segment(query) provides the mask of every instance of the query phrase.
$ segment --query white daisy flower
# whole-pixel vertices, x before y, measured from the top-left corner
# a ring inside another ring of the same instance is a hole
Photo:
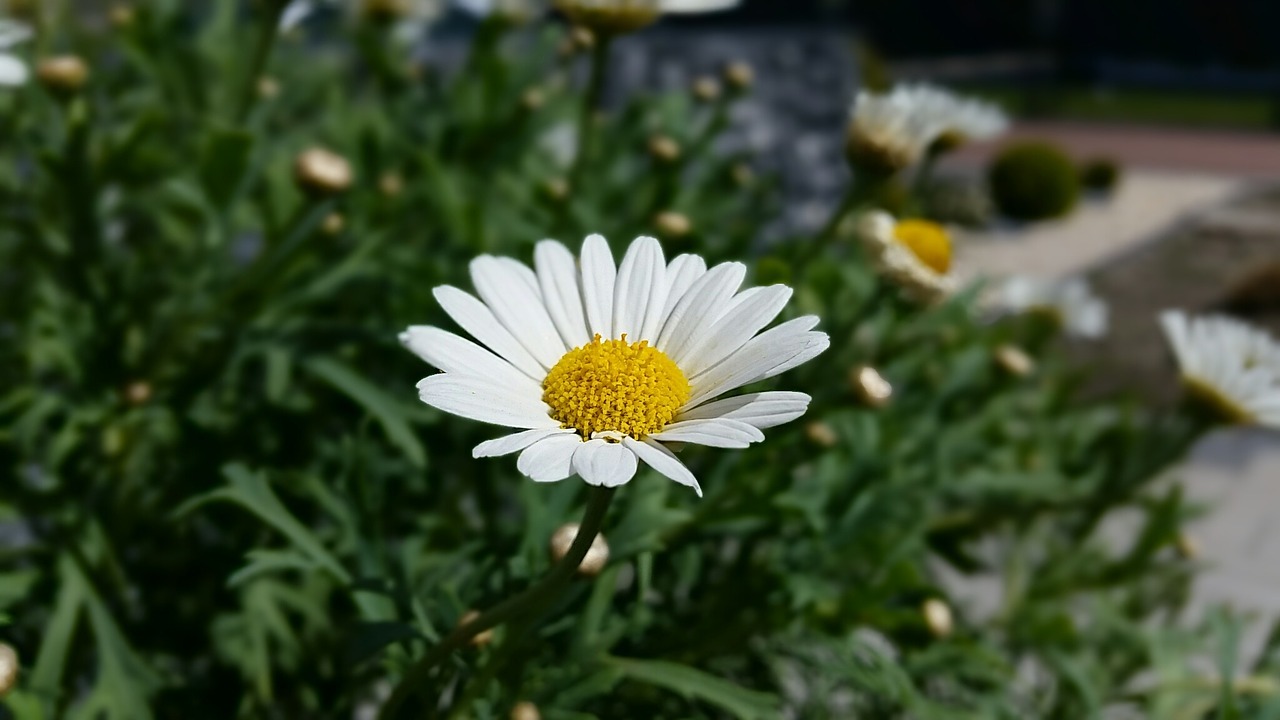
[[[952,147],[968,142],[989,140],[1002,134],[1008,129],[1009,119],[1000,108],[990,103],[963,97],[943,88],[927,84],[901,85],[901,92],[910,97],[911,111],[918,114],[920,125],[931,129],[935,134],[928,142],[940,142]]]
[[[899,86],[886,93],[860,91],[855,98],[847,133],[847,151],[855,166],[882,172],[895,172],[916,163],[929,145],[941,131],[934,117],[920,111],[920,99],[910,88]]]
[[[34,35],[31,27],[25,24],[10,20],[0,19],[0,86],[19,86],[25,84],[31,75],[26,63],[19,57],[11,52],[10,49],[30,39]]]
[[[515,19],[523,21],[540,16],[546,9],[546,2],[539,0],[454,0],[454,4],[469,14],[477,18],[485,18],[495,14],[501,17]]]
[[[918,302],[929,303],[940,301],[956,291],[958,283],[951,266],[951,239],[944,227],[930,221],[917,219],[896,220],[884,211],[869,211],[858,220],[858,237],[879,271],[900,286],[907,294]]]
[[[735,8],[741,4],[741,0],[661,0],[662,13],[673,14],[695,14],[724,11]]]
[[[1160,316],[1160,322],[1177,360],[1185,387],[1193,395],[1216,409],[1228,421],[1240,424],[1256,424],[1280,429],[1280,345],[1266,333],[1238,320],[1222,316],[1191,317],[1180,311],[1167,311]]]
[[[279,32],[288,32],[303,23],[323,5],[344,8],[352,18],[363,16],[381,16],[396,19],[393,33],[398,40],[407,43],[416,40],[444,14],[446,0],[292,0],[282,13],[278,28]]]
[[[533,269],[513,259],[484,255],[471,262],[471,275],[479,298],[451,286],[438,287],[434,294],[447,314],[481,344],[435,327],[411,327],[400,338],[411,351],[443,371],[418,384],[421,401],[438,409],[473,420],[515,428],[520,432],[479,444],[472,453],[477,458],[520,453],[516,468],[536,482],[554,482],[578,474],[587,484],[614,487],[630,481],[642,461],[667,477],[702,494],[696,478],[665,444],[688,443],[739,449],[764,439],[762,430],[796,419],[806,411],[811,397],[797,392],[763,392],[723,398],[724,394],[805,363],[829,347],[827,335],[813,330],[819,319],[810,315],[763,330],[781,311],[793,292],[783,284],[738,291],[747,271],[741,263],[725,263],[709,269],[699,255],[682,255],[666,264],[659,241],[645,236],[633,241],[618,266],[603,236],[587,237],[578,261],[562,243],[546,240],[536,246]]]
[[[999,314],[1017,314],[1029,312],[1044,312],[1054,317],[1068,334],[1085,338],[1099,338],[1106,334],[1109,322],[1109,309],[1106,301],[1094,294],[1084,278],[1054,279],[1039,278],[1028,276],[1014,276],[1005,279],[995,285],[988,299],[989,305]]]

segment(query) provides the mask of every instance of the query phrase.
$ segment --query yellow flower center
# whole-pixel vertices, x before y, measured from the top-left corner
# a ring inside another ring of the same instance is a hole
[[[927,220],[911,219],[896,222],[894,233],[896,241],[907,248],[925,265],[939,274],[946,274],[951,268],[951,243],[948,233],[941,225]]]
[[[567,352],[550,371],[543,384],[543,401],[550,405],[552,417],[587,438],[598,432],[611,431],[637,438],[659,431],[672,420],[691,395],[691,386],[675,362],[645,341],[627,343],[625,334],[619,340],[604,340],[597,334],[592,342]]]

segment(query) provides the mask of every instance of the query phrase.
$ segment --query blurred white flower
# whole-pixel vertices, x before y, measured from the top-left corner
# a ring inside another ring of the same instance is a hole
[[[366,14],[377,14],[395,18],[395,25],[391,33],[397,41],[408,44],[419,40],[445,12],[445,0],[294,0],[284,9],[278,26],[279,32],[289,32],[304,22],[323,5],[344,8],[349,16],[353,18]]]
[[[1013,276],[1005,279],[994,285],[987,301],[988,306],[998,314],[1020,313],[1035,311],[1051,314],[1059,321],[1064,331],[1070,335],[1087,338],[1099,338],[1106,334],[1109,323],[1109,309],[1106,302],[1093,293],[1087,282],[1083,278],[1050,279],[1027,276]]]
[[[30,26],[13,20],[0,19],[0,86],[18,86],[26,83],[31,75],[25,62],[15,54],[9,52],[11,48],[26,41],[32,37],[33,32]]]
[[[567,168],[572,164],[578,153],[579,140],[577,127],[574,123],[567,121],[557,124],[548,129],[539,137],[537,144],[556,164],[563,168]]]
[[[722,397],[742,387],[778,375],[815,357],[829,346],[827,334],[813,330],[819,319],[808,315],[765,329],[784,308],[793,291],[782,284],[739,291],[747,267],[731,261],[708,269],[703,258],[686,253],[667,263],[657,239],[636,238],[617,265],[603,236],[587,237],[579,258],[558,241],[541,241],[535,248],[533,269],[511,258],[480,256],[470,264],[478,298],[454,287],[438,287],[434,294],[449,317],[486,347],[435,327],[411,327],[400,338],[412,352],[443,371],[418,383],[420,399],[428,405],[465,418],[519,430],[473,448],[474,458],[519,454],[516,469],[536,482],[556,482],[577,474],[590,485],[614,487],[630,482],[641,461],[665,476],[702,494],[696,477],[666,446],[690,443],[722,448],[742,448],[764,440],[764,430],[802,417],[812,399],[803,393],[772,391]]]
[[[1280,429],[1280,345],[1266,333],[1241,321],[1222,316],[1192,317],[1181,311],[1167,311],[1160,316],[1161,325],[1175,355],[1187,391],[1219,412],[1225,421],[1237,424],[1255,424]]]
[[[958,283],[951,267],[951,239],[944,227],[930,221],[917,219],[897,220],[884,211],[866,212],[859,220],[857,232],[860,241],[881,274],[898,284],[909,296],[919,302],[930,303],[940,301],[956,291]]]
[[[912,111],[919,114],[921,125],[930,129],[935,134],[927,142],[943,141],[953,146],[967,142],[988,140],[998,136],[1008,130],[1009,120],[1003,110],[993,104],[970,98],[966,98],[943,88],[927,84],[902,85],[899,90],[911,98]]]
[[[734,8],[741,4],[741,0],[661,0],[661,8],[664,13],[677,14],[692,14],[725,11]]]
[[[279,32],[285,33],[294,29],[307,19],[316,10],[316,3],[312,0],[294,0],[287,5],[280,18],[278,26]]]
[[[909,88],[899,86],[886,93],[859,91],[852,108],[847,140],[847,150],[851,159],[857,167],[886,172],[895,172],[911,165],[919,160],[927,146],[937,137],[940,130],[934,118],[920,109],[921,98]]]
[[[454,0],[455,5],[476,18],[484,18],[493,15],[524,21],[537,17],[544,13],[548,4],[543,0]]]

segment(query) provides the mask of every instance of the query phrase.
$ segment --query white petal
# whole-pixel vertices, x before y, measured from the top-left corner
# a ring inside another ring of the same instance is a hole
[[[20,59],[14,56],[0,54],[0,86],[17,86],[25,84],[29,78],[29,72],[25,63]]]
[[[655,345],[672,359],[679,364],[695,338],[712,326],[721,316],[746,275],[746,267],[739,263],[724,263],[713,268],[695,282],[673,309],[664,326]]]
[[[695,14],[722,11],[737,7],[742,0],[661,0],[660,5],[663,13],[670,14]]]
[[[752,288],[733,298],[727,313],[702,337],[693,339],[689,350],[680,366],[687,376],[696,375],[726,358],[741,347],[777,317],[791,297],[793,291],[783,284],[774,286]]]
[[[579,347],[592,341],[587,329],[579,285],[579,277],[575,260],[571,252],[560,242],[545,240],[537,244],[535,251],[535,264],[541,292],[549,314],[567,347]]]
[[[309,0],[293,0],[285,9],[280,18],[277,28],[278,32],[287,32],[295,28],[309,16],[314,12],[314,4]]]
[[[666,293],[666,264],[659,241],[651,237],[641,237],[632,242],[621,262],[616,280],[613,311],[613,331],[617,337],[626,334],[631,342],[656,339],[657,326],[665,311]]]
[[[583,444],[580,437],[575,434],[559,434],[544,439],[532,445],[523,451],[517,461],[517,469],[526,476],[537,482],[554,482],[563,480],[573,475],[573,459],[576,452]]]
[[[487,423],[525,429],[559,427],[560,423],[549,416],[549,407],[535,396],[530,398],[478,378],[457,376],[450,373],[443,373],[431,376],[419,382],[418,387],[420,399],[432,407],[466,418]]]
[[[703,402],[747,384],[771,377],[811,359],[829,347],[830,341],[825,333],[809,331],[818,322],[816,317],[807,316],[783,323],[756,336],[731,356],[702,374],[691,379],[693,394],[684,407],[688,409],[696,407]]]
[[[33,28],[29,25],[19,22],[0,18],[0,49],[6,49],[29,40],[34,34]]]
[[[581,254],[581,285],[585,312],[589,331],[592,335],[599,334],[605,339],[614,339],[613,326],[613,309],[614,289],[617,272],[607,241],[601,235],[591,235],[585,240]]]
[[[667,271],[668,287],[668,295],[663,314],[664,318],[669,315],[677,303],[688,291],[694,282],[706,274],[707,270],[705,261],[701,256],[690,254],[686,254],[675,257],[670,264]]]
[[[596,439],[580,444],[573,455],[573,469],[587,484],[608,487],[617,487],[626,483],[633,478],[639,466],[636,454],[622,444]]]
[[[512,335],[547,369],[555,365],[568,349],[551,320],[542,300],[536,277],[527,267],[513,260],[480,255],[470,265],[472,280],[480,297]]]
[[[661,474],[680,484],[694,489],[698,496],[702,497],[703,493],[695,476],[674,454],[659,443],[648,438],[640,442],[627,436],[622,443],[629,449],[642,461]]]
[[[451,332],[429,326],[414,326],[399,335],[400,342],[425,361],[442,371],[459,375],[486,379],[495,384],[520,388],[535,396],[541,393],[540,385],[505,360],[476,344]]]
[[[476,446],[473,450],[473,458],[498,457],[521,451],[540,441],[553,436],[573,433],[572,429],[558,428],[542,428],[528,430],[483,442]]]
[[[760,429],[765,429],[786,423],[801,417],[806,412],[812,398],[807,394],[795,392],[772,391],[739,396],[707,403],[677,416],[677,421],[717,418],[723,418],[741,421]]]
[[[483,302],[468,293],[450,286],[442,286],[435,289],[433,293],[439,304],[454,321],[474,338],[537,382],[542,383],[547,371],[512,334],[508,331]]]
[[[684,442],[731,449],[746,448],[752,443],[762,441],[765,437],[759,429],[745,422],[729,419],[715,418],[683,421],[670,424],[660,432],[649,436],[655,440],[665,442]]]

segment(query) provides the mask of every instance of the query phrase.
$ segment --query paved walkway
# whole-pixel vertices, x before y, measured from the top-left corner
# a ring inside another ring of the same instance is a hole
[[[1017,127],[1012,137],[1050,137],[1078,157],[1108,155],[1119,159],[1127,168],[1124,184],[1110,202],[1087,204],[1067,220],[1028,227],[1021,231],[1002,230],[958,236],[957,264],[967,275],[1019,273],[1053,276],[1078,274],[1130,253],[1147,242],[1156,242],[1172,228],[1212,227],[1205,237],[1235,237],[1249,233],[1275,234],[1274,258],[1280,261],[1280,209],[1229,202],[1259,179],[1280,179],[1280,137],[1060,124],[1028,124]],[[1218,432],[1202,441],[1184,466],[1176,471],[1191,500],[1205,504],[1210,511],[1188,527],[1207,569],[1197,579],[1192,600],[1192,618],[1214,605],[1226,604],[1258,616],[1242,638],[1242,657],[1254,657],[1261,648],[1270,623],[1280,612],[1280,519],[1280,433],[1251,429]],[[972,148],[953,160],[953,167],[975,169],[996,149],[989,146]],[[1193,304],[1217,289],[1191,288],[1177,294],[1181,302]],[[1160,343],[1154,334],[1141,342]],[[1146,346],[1134,352],[1155,351]],[[1134,332],[1127,341],[1139,341]]]

